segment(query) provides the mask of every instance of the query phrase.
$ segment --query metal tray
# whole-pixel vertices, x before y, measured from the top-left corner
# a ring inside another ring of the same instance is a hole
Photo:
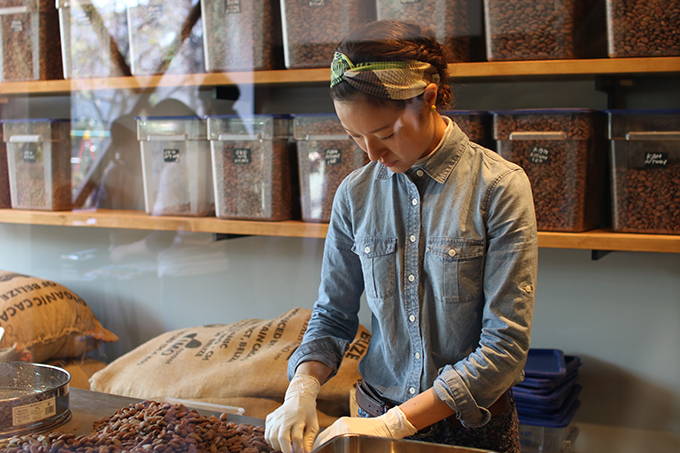
[[[347,434],[348,435],[339,436],[324,444],[317,448],[313,453],[414,453],[497,453],[490,450],[485,450],[465,447],[419,442],[411,440],[398,440],[385,438]]]
[[[48,431],[67,422],[71,416],[69,405],[69,384],[71,377],[67,371],[58,367],[47,365],[22,362],[5,362],[0,364],[0,440],[17,435]]]

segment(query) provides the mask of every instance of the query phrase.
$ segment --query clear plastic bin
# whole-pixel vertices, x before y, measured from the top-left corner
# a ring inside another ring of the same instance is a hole
[[[452,119],[468,137],[471,141],[486,147],[492,146],[491,139],[491,116],[488,112],[471,110],[448,110],[441,113],[446,116]]]
[[[64,78],[117,77],[130,75],[129,60],[129,40],[126,9],[127,0],[57,0],[59,18]]]
[[[2,40],[2,48],[0,54],[0,81],[14,81],[60,79],[63,75],[59,39],[59,22],[54,0],[13,0],[0,3],[0,33]]]
[[[339,1],[323,0],[281,0],[281,9],[285,67],[290,68],[307,68],[330,67],[336,47],[348,33],[358,26],[371,21],[375,18],[375,5],[374,1],[356,0]]]
[[[336,114],[294,115],[294,135],[297,145],[302,215],[302,220],[310,222],[329,222],[334,195],[339,185],[348,174],[368,163],[368,157],[347,133],[343,128],[341,123]]]
[[[494,112],[494,138],[497,144],[497,152],[504,158],[521,166],[531,180],[538,229],[544,231],[556,231],[579,232],[594,228],[599,225],[603,194],[603,181],[606,177],[604,164],[606,160],[605,117],[598,112],[585,109],[529,109],[500,112]]]
[[[130,40],[130,49],[131,71],[133,75],[178,74],[192,74],[205,72],[204,59],[202,23],[200,16],[200,0],[130,0],[127,11]]]
[[[606,13],[608,53],[610,57],[633,57],[676,56],[680,54],[680,2],[676,0],[657,0],[653,2],[646,0],[606,0]]]
[[[29,120],[3,120],[3,138],[7,147],[7,158],[12,208],[56,211],[72,209],[71,188],[71,165],[70,161],[71,151],[70,120],[31,119]]]
[[[666,109],[662,110],[607,110],[609,121],[612,209],[612,219],[613,229],[618,232],[676,234],[680,233],[680,109]]]
[[[589,42],[585,40],[586,34],[585,30],[586,20],[597,0],[530,0],[526,1],[506,0],[484,0],[486,43],[486,56],[489,61],[500,60],[570,59],[583,57]]]
[[[207,139],[205,120],[191,116],[185,117],[159,117],[137,118],[137,133],[141,149],[144,186],[145,208],[148,214],[160,216],[170,215],[185,216],[209,216],[214,214],[213,187],[210,151],[210,143]]]
[[[439,42],[447,46],[451,51],[454,60],[462,62],[471,61],[471,22],[476,22],[478,12],[480,20],[479,2],[472,0],[425,0],[417,1],[389,0],[376,0],[378,20],[388,19],[414,21],[422,25],[427,26],[435,30]]]
[[[6,145],[2,137],[2,131],[0,127],[0,209],[11,208],[11,202],[9,178],[9,174],[7,162],[7,150]]]
[[[229,116],[208,116],[208,132],[211,145],[217,217],[231,219],[271,220],[275,221],[292,219],[293,215],[293,165],[295,156],[291,138],[291,120],[289,116],[260,115],[249,117]]]
[[[549,427],[520,424],[519,432],[520,436],[520,442],[522,453],[568,453],[574,451],[574,445],[579,433],[579,429],[571,425],[563,427]]]
[[[278,0],[257,0],[243,1],[203,0],[201,4],[205,55],[205,68],[207,72],[265,70],[275,69],[283,66],[280,9]]]

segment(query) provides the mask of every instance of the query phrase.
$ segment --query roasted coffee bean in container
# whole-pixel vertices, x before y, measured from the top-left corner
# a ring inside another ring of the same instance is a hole
[[[241,219],[277,221],[291,219],[298,210],[294,208],[297,197],[297,179],[295,179],[295,148],[292,139],[291,117],[287,115],[268,115],[262,114],[250,116],[227,115],[207,117],[208,131],[211,148],[216,211],[217,217],[227,219]]]
[[[358,27],[375,19],[375,2],[364,0],[281,0],[281,12],[285,68],[326,68],[330,66],[336,48],[345,36]]]
[[[494,138],[497,144],[497,152],[504,158],[521,166],[531,182],[538,229],[544,231],[582,232],[599,226],[606,178],[606,116],[601,112],[585,109],[526,109],[494,112]]]
[[[72,209],[71,154],[71,121],[66,119],[19,119],[19,120],[3,120],[3,139],[6,145],[12,208],[56,211]]]
[[[346,132],[336,114],[293,114],[294,126],[293,132],[297,147],[302,217],[303,221],[312,222],[329,222],[334,196],[340,183],[350,173],[368,163],[368,157]]]
[[[414,21],[435,30],[438,41],[449,48],[455,61],[462,62],[472,61],[472,43],[473,36],[482,38],[482,13],[481,2],[473,0],[423,0],[417,1],[389,0],[376,0],[378,20],[389,19],[407,21]]]
[[[172,116],[170,117],[136,117],[137,125],[137,136],[140,143],[144,188],[145,209],[148,214],[156,216],[193,216],[198,217],[214,215],[214,206],[210,143],[207,138],[206,120],[195,116]]]
[[[276,69],[283,66],[283,56],[279,0],[251,0],[247,1],[203,0],[201,3],[206,72],[216,72],[266,70]]]
[[[122,77],[130,75],[129,60],[129,36],[127,23],[126,2],[122,0],[57,0],[56,5],[58,10],[64,78]]]
[[[672,56],[680,55],[680,0],[607,0],[606,4],[608,53],[610,57],[639,57]]]
[[[2,40],[2,48],[0,52],[0,81],[20,81],[61,79],[63,74],[59,36],[59,22],[54,0],[5,0],[0,2],[0,32]]]
[[[2,128],[0,128],[0,209],[11,208],[11,198],[10,191],[9,174],[7,158],[7,148],[2,136]]]
[[[612,221],[613,229],[618,232],[676,234],[680,234],[680,109],[630,110],[607,110],[609,125],[612,210]]]
[[[492,117],[489,112],[476,110],[448,110],[442,112],[442,115],[448,117],[456,123],[459,127],[468,137],[470,141],[481,145],[488,148],[492,148],[496,145],[491,138],[491,129]]]
[[[204,62],[203,35],[199,0],[129,0],[127,10],[128,25],[130,30],[130,48],[131,74],[137,76],[163,74],[190,74],[203,73],[205,68]]]
[[[484,0],[486,44],[486,56],[489,61],[500,60],[526,60],[582,58],[596,37],[589,34],[597,28],[590,28],[588,20],[597,4],[597,0]]]

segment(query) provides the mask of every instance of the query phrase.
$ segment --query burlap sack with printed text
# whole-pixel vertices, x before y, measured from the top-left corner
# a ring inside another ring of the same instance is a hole
[[[311,314],[309,309],[295,308],[272,320],[248,319],[230,325],[212,325],[180,329],[159,335],[119,358],[91,377],[90,383],[93,390],[143,399],[161,400],[167,397],[239,407],[243,407],[247,416],[264,418],[281,404],[288,385],[287,366],[289,357],[300,343]],[[340,416],[349,415],[349,391],[359,377],[357,367],[367,348],[371,334],[361,326],[336,376],[323,385],[317,401],[320,426],[327,426]]]
[[[32,362],[43,362],[50,359],[80,357],[96,348],[103,342],[114,342],[118,340],[117,336],[102,326],[84,300],[64,286],[53,281],[7,271],[0,271],[0,325],[5,331],[0,343],[0,349],[12,347],[15,343],[29,350],[32,356]]]

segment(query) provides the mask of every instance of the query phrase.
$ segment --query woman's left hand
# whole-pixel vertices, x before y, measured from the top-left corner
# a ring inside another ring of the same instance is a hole
[[[343,417],[339,419],[317,436],[313,446],[314,449],[335,437],[344,434],[353,434],[400,439],[414,434],[418,431],[408,420],[401,409],[398,407],[394,407],[386,413],[378,417],[372,418]]]

